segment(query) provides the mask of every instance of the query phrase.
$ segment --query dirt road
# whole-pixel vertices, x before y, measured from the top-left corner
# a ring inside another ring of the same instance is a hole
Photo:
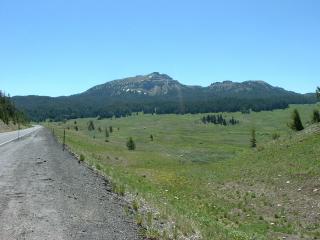
[[[18,140],[0,146],[0,240],[25,239],[40,240],[49,239],[84,239],[88,240],[93,239],[140,239],[137,228],[133,221],[126,216],[122,207],[123,203],[118,197],[109,191],[110,188],[104,179],[86,167],[82,165],[67,152],[62,152],[61,147],[46,129],[40,127],[30,134]]]

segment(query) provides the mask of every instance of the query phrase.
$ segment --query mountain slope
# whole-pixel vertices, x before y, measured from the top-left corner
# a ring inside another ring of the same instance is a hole
[[[58,120],[79,117],[91,117],[95,116],[110,117],[114,116],[118,117],[130,114],[133,112],[143,111],[147,113],[192,113],[226,111],[238,111],[244,109],[251,109],[255,111],[285,108],[292,103],[312,103],[316,101],[314,95],[305,95],[287,91],[281,88],[274,87],[262,81],[248,81],[241,83],[227,81],[214,83],[207,87],[193,86],[184,85],[173,79],[168,75],[156,72],[146,75],[141,75],[112,81],[99,85],[93,87],[82,93],[64,97],[22,96],[12,97],[17,106],[26,112],[30,118],[37,121],[49,118]]]

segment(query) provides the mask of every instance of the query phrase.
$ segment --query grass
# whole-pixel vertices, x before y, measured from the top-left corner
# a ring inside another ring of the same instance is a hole
[[[19,129],[19,125],[17,124],[13,124],[11,121],[7,126],[0,118],[0,133],[6,132],[15,131]],[[23,129],[31,127],[31,124],[24,124],[26,125],[21,124],[20,127],[20,129]]]
[[[47,128],[54,128],[58,138],[62,136],[63,129],[67,129],[66,134],[66,142],[72,150],[85,156],[85,161],[112,178],[115,191],[122,195],[126,192],[138,194],[159,211],[162,219],[174,221],[171,232],[164,229],[165,238],[176,235],[197,235],[199,231],[203,239],[275,239],[292,236],[301,239],[317,238],[319,234],[319,209],[312,208],[319,200],[319,191],[314,192],[320,185],[319,179],[320,167],[320,143],[314,131],[319,128],[309,128],[302,134],[296,134],[287,127],[293,108],[297,108],[305,125],[309,122],[315,105],[294,105],[289,109],[247,114],[235,113],[224,113],[229,118],[233,117],[241,121],[239,125],[227,127],[201,123],[200,118],[204,115],[147,115],[141,114],[119,119],[76,119],[79,131],[74,131],[74,120],[63,123],[46,123]],[[250,135],[252,129],[256,129],[257,149],[250,149]],[[133,151],[128,151],[126,144],[129,137],[133,138],[137,148]],[[112,126],[113,131],[106,140],[104,129]],[[92,120],[96,130],[88,132],[87,123]],[[150,227],[148,235],[159,237],[155,229]],[[149,222],[148,216],[143,220],[140,214],[136,222]],[[99,126],[103,131],[98,131]],[[149,138],[153,135],[153,141]]]

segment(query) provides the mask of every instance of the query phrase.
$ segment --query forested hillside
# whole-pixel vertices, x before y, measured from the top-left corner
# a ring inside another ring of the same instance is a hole
[[[175,113],[176,114],[193,113],[250,111],[248,110],[257,111],[279,109],[287,108],[289,104],[308,103],[312,103],[316,102],[315,94],[300,94],[277,87],[272,86],[262,81],[247,81],[240,83],[229,81],[214,83],[207,87],[184,85],[165,74],[155,72],[147,75],[142,75],[111,81],[104,84],[98,85],[82,93],[69,96],[59,97],[33,96],[17,96],[13,98],[16,105],[27,113],[29,118],[36,121],[42,121],[48,119],[59,121],[59,120],[83,117],[95,117],[99,116],[103,118],[127,116],[135,112],[139,112],[163,114]]]
[[[28,121],[27,120],[24,114],[16,108],[10,97],[5,94],[4,92],[0,91],[0,120],[2,120],[7,126],[9,123],[18,124],[24,124]]]

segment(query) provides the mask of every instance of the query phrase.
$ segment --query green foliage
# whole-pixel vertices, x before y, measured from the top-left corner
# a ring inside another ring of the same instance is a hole
[[[136,217],[136,222],[138,226],[142,226],[143,222],[143,216],[141,214],[137,214]]]
[[[319,110],[315,109],[313,111],[312,119],[312,123],[319,123],[320,121],[320,115]]]
[[[11,121],[14,125],[19,124],[26,124],[29,122],[23,113],[16,109],[15,104],[12,102],[10,97],[5,95],[6,94],[0,91],[0,120],[1,120],[6,124],[8,125]]]
[[[275,133],[272,134],[272,139],[275,140],[276,140],[280,138],[280,134],[275,132]]]
[[[93,131],[95,128],[94,124],[92,120],[91,119],[88,123],[88,129],[89,131]]]
[[[304,129],[304,128],[301,121],[300,115],[297,109],[294,109],[294,110],[292,114],[292,122],[289,124],[290,128],[296,131],[300,131]]]
[[[120,186],[125,186],[128,192],[137,193],[158,210],[161,216],[166,216],[176,227],[169,231],[170,239],[178,238],[178,232],[182,237],[188,229],[199,231],[203,239],[233,240],[238,239],[255,239],[259,240],[276,239],[290,231],[293,238],[300,239],[302,235],[307,239],[314,239],[314,229],[310,218],[306,218],[307,210],[314,211],[308,203],[317,202],[317,195],[311,190],[317,187],[317,183],[320,173],[320,144],[318,134],[314,133],[320,129],[318,125],[310,126],[309,130],[298,134],[294,133],[287,127],[288,117],[294,108],[298,109],[301,116],[310,116],[316,105],[294,105],[290,109],[246,114],[236,113],[222,113],[229,119],[232,115],[242,123],[232,127],[198,124],[202,114],[164,115],[141,114],[119,119],[103,119],[100,126],[119,126],[122,130],[114,134],[110,143],[106,144],[104,134],[96,135],[96,139],[92,142],[92,134],[86,130],[88,119],[78,119],[79,132],[72,131],[67,135],[70,147],[89,156],[92,165],[99,163],[102,167],[102,171],[117,182],[113,189],[120,194]],[[264,147],[263,151],[252,151],[247,145],[253,125],[257,132],[258,147]],[[127,136],[134,136],[135,143],[139,144],[139,150],[133,153],[126,150]],[[51,122],[46,124],[55,127],[57,136],[62,136],[64,124]],[[282,136],[277,142],[271,140],[272,133],[277,133]],[[288,197],[297,196],[297,204],[291,204]],[[300,183],[308,183],[308,189],[303,188],[299,194]],[[137,220],[147,226],[147,216]],[[151,142],[149,129],[156,138],[156,142]],[[288,210],[285,214],[286,219],[277,204]],[[281,218],[274,219],[276,213]],[[179,163],[182,158],[185,164]],[[66,124],[73,124],[69,120]],[[286,183],[290,179],[290,184]]]
[[[152,133],[150,136],[150,140],[153,141],[154,139]]]
[[[316,92],[317,99],[320,99],[320,87],[317,87]]]
[[[135,150],[136,146],[135,147],[135,143],[132,138],[133,137],[130,137],[127,142],[126,145],[129,151],[130,150]]]
[[[256,132],[255,129],[252,129],[251,132],[251,140],[250,138],[251,147],[254,148],[257,146],[256,136]]]
[[[96,164],[96,166],[95,166],[98,171],[99,169],[99,172],[102,168],[100,164]]]
[[[135,198],[132,203],[132,207],[134,211],[138,211],[139,207],[139,203],[138,202]]]
[[[217,88],[213,92],[213,87],[205,88],[182,88],[180,94],[170,94],[159,96],[139,95],[126,93],[117,95],[113,95],[114,90],[113,86],[103,89],[104,93],[99,91],[94,91],[87,95],[78,94],[67,97],[55,97],[57,98],[38,96],[18,96],[13,98],[16,105],[25,112],[27,113],[29,118],[35,121],[44,121],[51,118],[55,121],[60,121],[65,118],[72,119],[82,117],[93,117],[100,116],[98,119],[127,117],[131,115],[135,112],[154,113],[156,108],[156,114],[167,114],[172,113],[177,114],[194,113],[229,112],[241,111],[248,113],[249,111],[256,112],[267,110],[284,109],[288,107],[290,103],[316,103],[316,97],[307,95],[289,93],[285,91],[281,92],[272,90],[265,91],[258,88],[252,91],[242,91],[247,86],[239,87],[240,91],[232,92],[227,91],[216,94]],[[180,101],[182,97],[185,101]]]
[[[113,127],[111,126],[109,126],[109,132],[112,133],[113,131]]]
[[[108,138],[109,136],[109,132],[107,128],[105,130],[105,137]]]
[[[85,160],[85,156],[82,154],[80,154],[80,161],[84,161]]]
[[[221,125],[225,126],[229,124],[230,125],[234,125],[239,124],[239,121],[237,120],[232,116],[232,118],[228,120],[229,119],[224,118],[222,114],[214,115],[216,114],[210,114],[212,115],[207,115],[202,117],[201,120],[204,124],[212,123],[217,125]]]

